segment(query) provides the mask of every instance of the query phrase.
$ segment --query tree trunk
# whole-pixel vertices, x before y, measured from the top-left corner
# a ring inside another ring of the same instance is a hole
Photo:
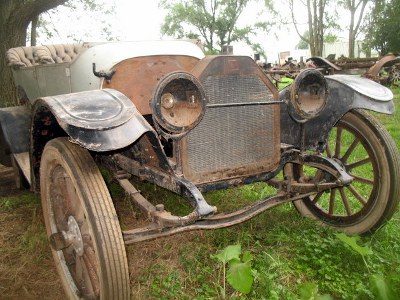
[[[0,78],[1,82],[0,87],[0,107],[5,107],[15,105],[17,100],[16,90],[13,83],[11,69],[7,66],[6,57],[6,51],[10,48],[17,46],[24,46],[26,39],[26,28],[20,23],[18,18],[12,18],[12,12],[15,7],[14,1],[10,0],[2,0],[4,1],[0,6],[0,47]]]
[[[32,20],[31,25],[31,36],[30,38],[31,46],[36,46],[37,42],[37,29],[39,18],[39,16],[35,16]]]
[[[312,9],[310,0],[307,0],[308,21],[309,31],[310,48],[311,56],[316,56],[315,41],[315,36],[314,31],[313,20]]]
[[[309,41],[311,56],[322,56],[323,48],[324,24],[324,19],[325,0],[307,0],[308,23],[309,31]]]
[[[353,0],[348,3],[349,7],[348,8],[350,12],[350,16],[349,37],[349,58],[353,58],[355,57],[354,53],[355,51],[356,37],[358,33],[361,22],[362,21],[366,5],[369,0],[359,0],[357,4],[355,0]],[[355,14],[358,9],[361,4],[361,8],[357,21],[357,25],[355,22]]]

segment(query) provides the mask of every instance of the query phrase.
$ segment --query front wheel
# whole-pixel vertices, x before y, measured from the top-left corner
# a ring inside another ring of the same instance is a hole
[[[327,224],[338,228],[350,234],[361,234],[374,231],[391,218],[397,207],[400,197],[400,164],[399,154],[396,146],[389,134],[378,121],[369,114],[361,110],[354,110],[347,113],[338,121],[329,138],[324,155],[334,159],[344,167],[347,173],[354,178],[353,182],[347,186],[334,188],[329,191],[321,192],[293,203],[302,215],[316,218]],[[293,164],[286,168],[290,176],[295,180],[312,182],[316,184],[322,181],[335,181],[332,175],[317,168]]]
[[[40,183],[42,204],[47,233],[51,241],[54,260],[63,285],[69,299],[129,299],[129,279],[128,268],[124,244],[120,227],[112,201],[103,179],[95,163],[87,150],[69,142],[66,138],[57,138],[47,143],[42,156],[40,174]]]

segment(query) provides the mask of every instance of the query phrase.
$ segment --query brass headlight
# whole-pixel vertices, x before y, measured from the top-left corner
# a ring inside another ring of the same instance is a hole
[[[304,122],[319,115],[324,108],[326,104],[328,92],[327,91],[327,83],[322,73],[314,69],[306,69],[298,75],[292,85],[291,92],[290,103],[291,109],[289,110],[293,118],[298,121]]]
[[[199,81],[192,74],[185,72],[173,72],[162,78],[155,90],[151,105],[153,112],[153,117],[157,123],[161,126],[161,128],[169,133],[176,134],[187,132],[198,124],[204,115],[206,98],[204,90]]]

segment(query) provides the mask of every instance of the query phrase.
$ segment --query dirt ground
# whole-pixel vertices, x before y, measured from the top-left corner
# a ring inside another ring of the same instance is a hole
[[[24,203],[10,209],[2,207],[0,213],[0,299],[39,299],[43,300],[50,299],[54,300],[66,299],[55,267],[45,233],[44,223],[38,197],[35,204],[31,205]],[[149,299],[148,288],[151,284],[151,277],[144,276],[153,266],[163,266],[167,269],[179,269],[179,252],[180,246],[194,239],[203,233],[192,232],[168,238],[127,246],[127,251],[131,284],[131,299]],[[31,197],[31,193],[22,191],[17,189],[14,181],[12,169],[0,165],[0,197],[13,197],[12,201],[25,197]],[[117,210],[122,210],[122,214],[127,214],[135,224],[143,222],[141,218],[136,216],[130,209],[125,209],[123,201],[116,201]]]
[[[44,235],[44,230],[41,213],[38,209],[38,205],[32,206],[24,205],[15,209],[0,209],[0,299],[65,299],[53,262],[49,249],[45,246],[43,241]],[[17,189],[14,181],[12,169],[0,165],[0,197],[18,197],[23,195],[24,193]],[[30,238],[29,232],[35,232],[34,238]]]

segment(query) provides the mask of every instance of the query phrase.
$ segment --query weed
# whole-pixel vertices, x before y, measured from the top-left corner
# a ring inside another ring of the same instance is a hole
[[[222,263],[223,277],[223,282],[222,295],[225,300],[226,294],[226,279],[232,287],[236,290],[247,295],[251,290],[254,278],[253,274],[256,271],[252,269],[251,264],[253,257],[248,251],[241,253],[241,245],[237,244],[228,246],[217,254],[211,257],[218,260]],[[225,270],[227,265],[229,265],[229,269]]]

